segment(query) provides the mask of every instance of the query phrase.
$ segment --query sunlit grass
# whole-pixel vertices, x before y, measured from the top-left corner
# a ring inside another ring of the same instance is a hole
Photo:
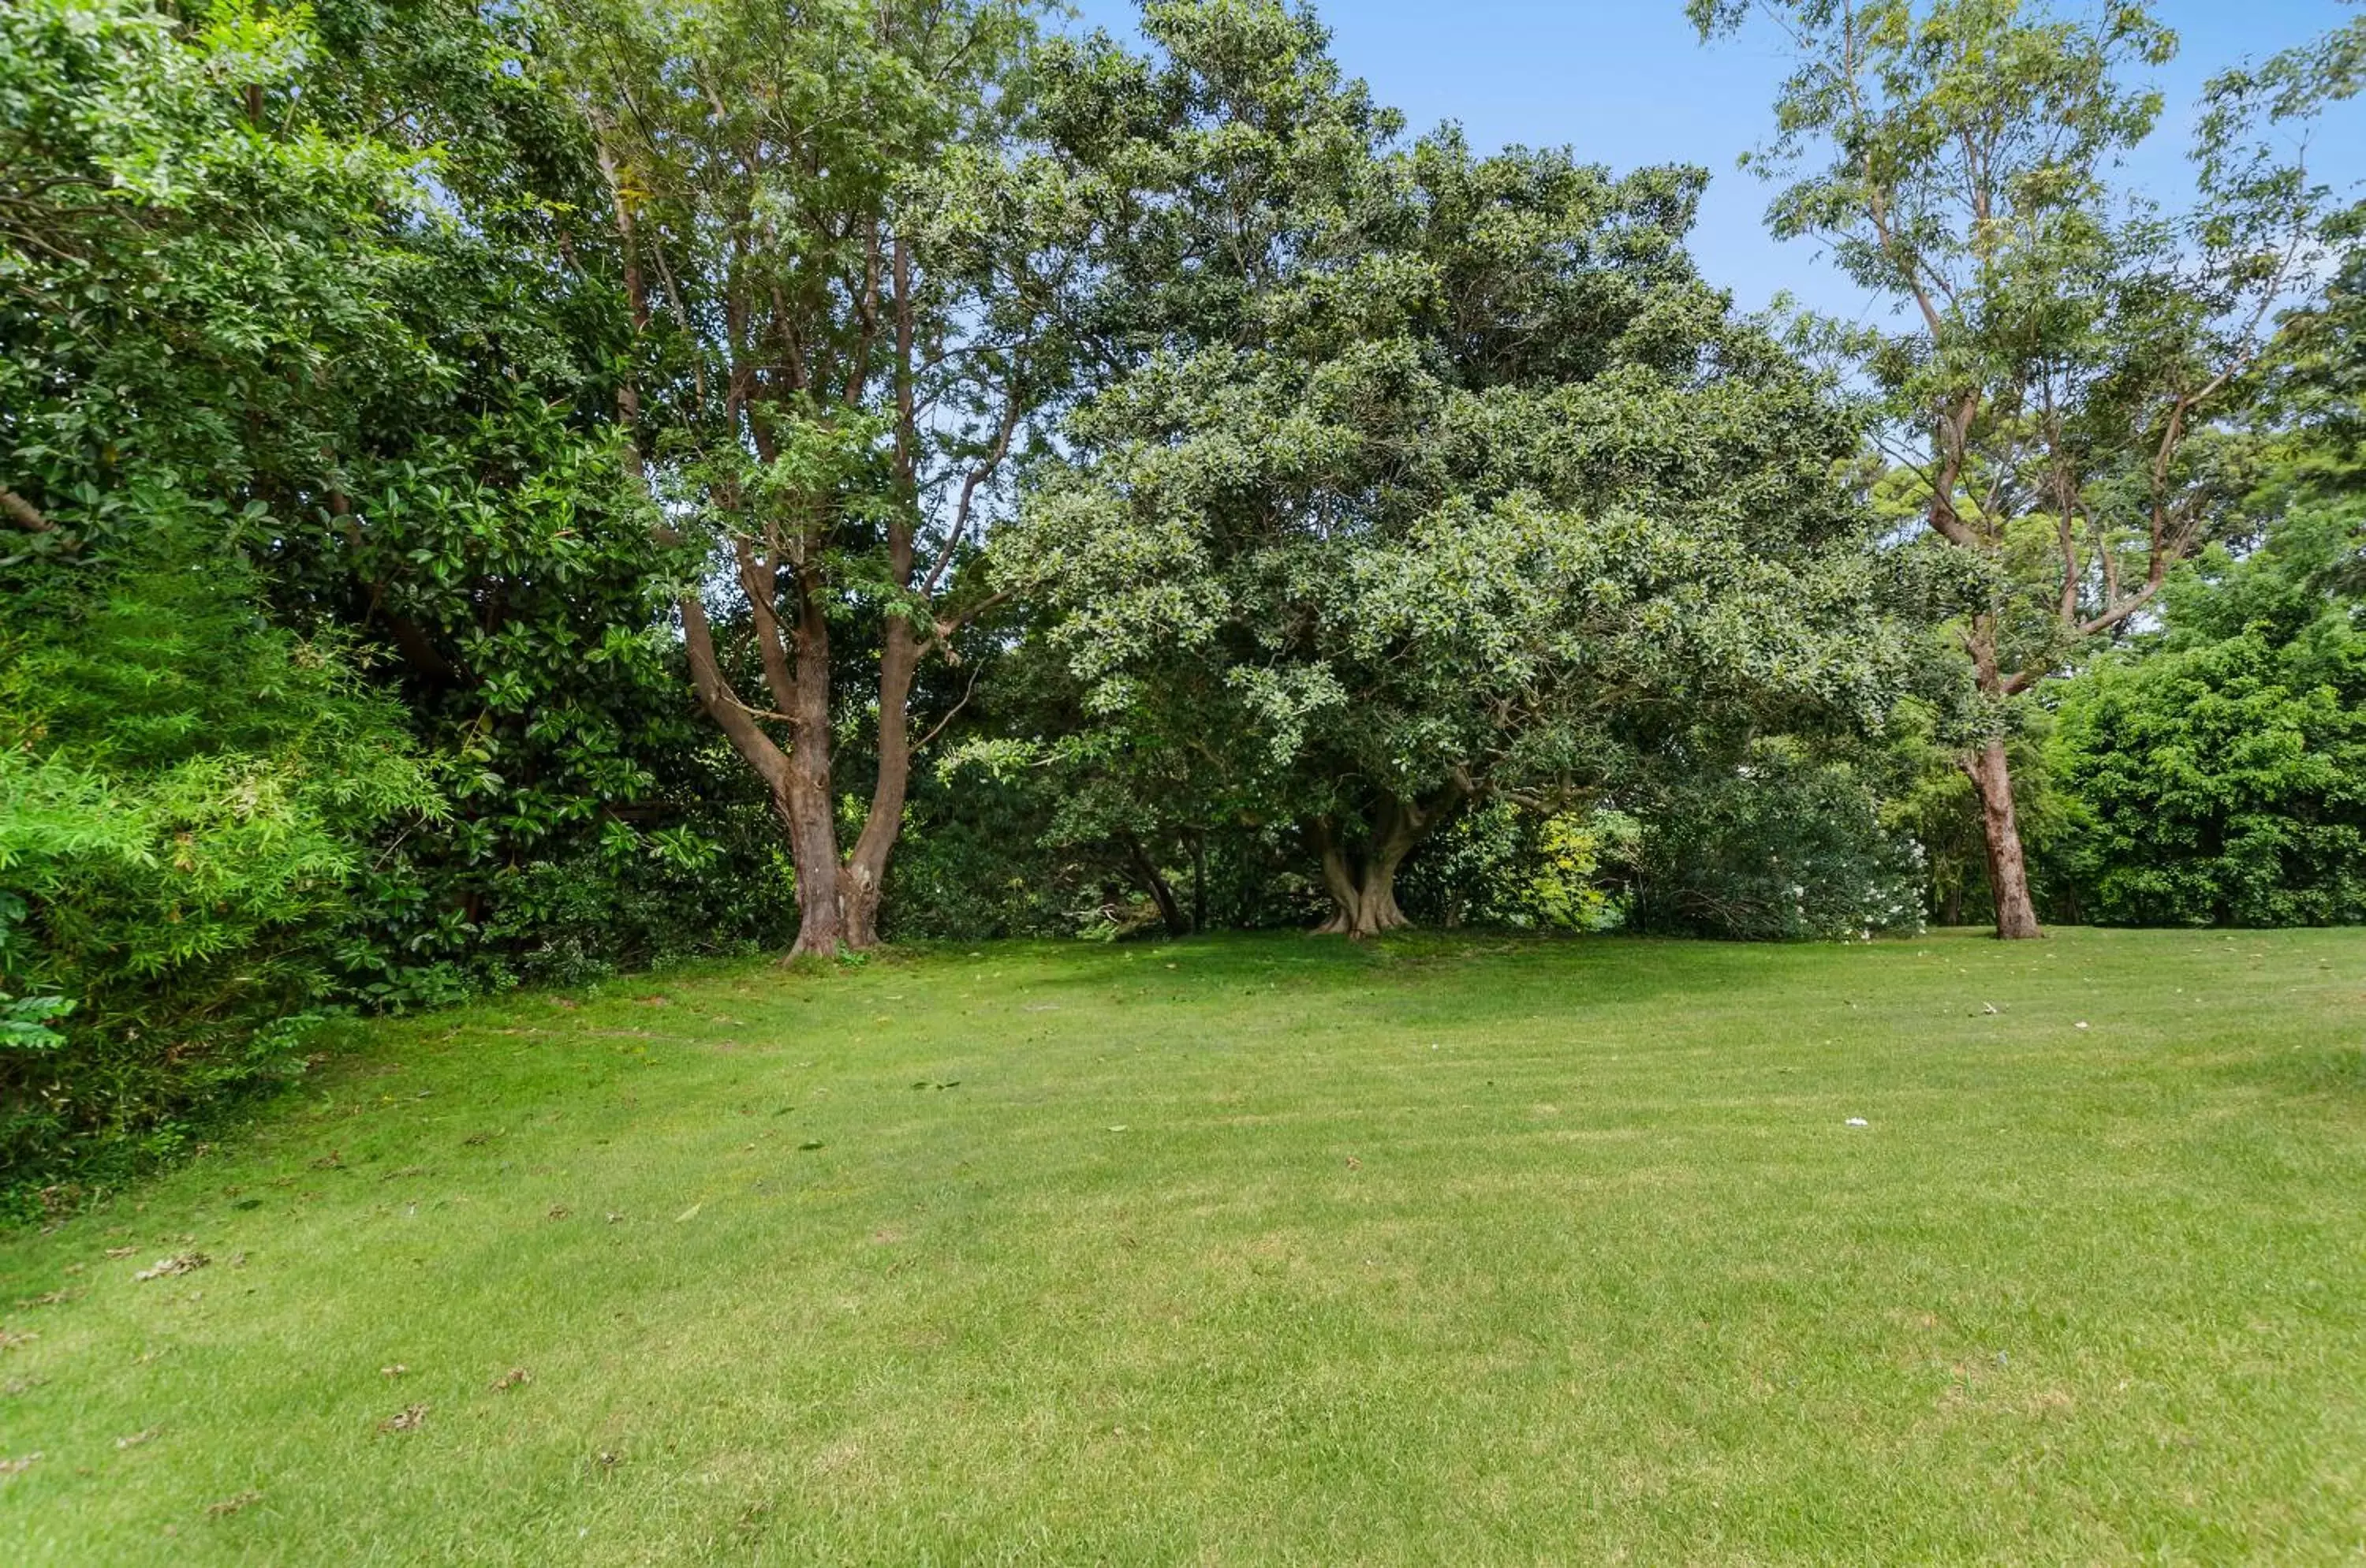
[[[175,1176],[48,1235],[0,1239],[0,1458],[34,1461],[0,1481],[0,1561],[13,1562],[2354,1562],[2366,1553],[2366,933],[2072,933],[2015,948],[1958,936],[1850,949],[1419,939],[1367,951],[1294,936],[1150,947],[958,949],[828,974],[720,966],[382,1026],[251,1130]],[[140,1282],[134,1271],[200,1252],[206,1266]]]

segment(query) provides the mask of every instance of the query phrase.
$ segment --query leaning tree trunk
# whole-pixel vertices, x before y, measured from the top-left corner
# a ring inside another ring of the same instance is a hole
[[[1190,935],[1194,928],[1172,886],[1137,837],[1129,832],[1121,837],[1130,869],[1137,881],[1152,898],[1170,936],[1178,938]]]
[[[1993,738],[1964,762],[1979,800],[1985,850],[1995,908],[1997,936],[2001,940],[2027,940],[2043,935],[2034,909],[2012,793],[2012,784],[2003,739]]]

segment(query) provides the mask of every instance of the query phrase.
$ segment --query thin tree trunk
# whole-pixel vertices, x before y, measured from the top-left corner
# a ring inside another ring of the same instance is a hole
[[[2001,940],[2027,940],[2043,935],[2034,909],[2012,794],[2012,785],[2004,741],[1993,738],[1964,763],[1980,800],[1984,842],[1996,915],[1996,934]]]
[[[1178,938],[1190,935],[1192,927],[1172,886],[1137,837],[1128,832],[1123,840],[1129,864],[1136,878],[1152,897],[1170,935]]]
[[[864,825],[840,878],[840,899],[845,914],[844,941],[851,949],[862,950],[878,945],[878,915],[890,859],[900,836],[902,815],[908,794],[911,760],[908,702],[920,652],[909,624],[897,615],[886,624],[881,664],[877,737],[877,775]]]
[[[850,935],[841,901],[841,880],[831,784],[830,679],[828,630],[818,588],[802,566],[795,573],[797,600],[794,653],[795,663],[785,818],[796,875],[801,923],[789,956],[833,956],[849,944]]]

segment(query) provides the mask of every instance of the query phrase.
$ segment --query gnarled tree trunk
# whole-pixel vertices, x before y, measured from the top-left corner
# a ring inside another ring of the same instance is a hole
[[[1369,829],[1361,836],[1344,834],[1336,818],[1326,815],[1313,818],[1307,826],[1308,838],[1319,854],[1324,884],[1335,905],[1333,916],[1316,930],[1322,934],[1343,934],[1358,941],[1412,925],[1396,900],[1393,883],[1405,857],[1459,806],[1465,792],[1451,788],[1425,806],[1382,795],[1371,814]]]

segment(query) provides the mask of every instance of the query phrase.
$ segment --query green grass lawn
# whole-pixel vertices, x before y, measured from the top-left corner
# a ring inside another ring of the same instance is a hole
[[[248,1131],[163,1180],[46,1234],[0,1237],[0,1456],[24,1463],[0,1482],[0,1562],[26,1563],[1210,1562],[2357,1562],[2366,1555],[2366,933],[2067,933],[2011,949],[1959,934],[1856,948],[1412,940],[1365,950],[1295,936],[1132,948],[987,946],[814,975],[747,963],[379,1026]],[[139,1281],[162,1258],[197,1252],[206,1267]]]

